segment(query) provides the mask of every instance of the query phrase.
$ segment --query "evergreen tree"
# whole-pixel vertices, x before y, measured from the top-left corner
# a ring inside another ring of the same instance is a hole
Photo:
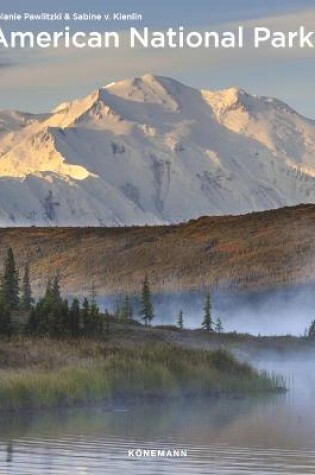
[[[12,248],[10,247],[7,252],[5,262],[5,266],[4,275],[2,281],[2,296],[4,301],[4,305],[8,306],[11,310],[19,308],[19,274],[16,267],[14,256]]]
[[[115,305],[114,316],[115,319],[120,320],[122,319],[122,310],[120,302],[117,300]]]
[[[90,291],[91,299],[91,305],[96,304],[97,297],[97,293],[95,283],[95,282],[93,279],[92,286]]]
[[[308,333],[308,338],[313,339],[315,339],[315,320],[313,320],[309,328]]]
[[[31,310],[33,302],[31,285],[30,281],[29,270],[29,265],[28,263],[25,267],[24,274],[22,282],[22,288],[21,305],[22,309],[27,311]]]
[[[66,336],[67,330],[67,325],[69,321],[69,304],[67,299],[61,300],[59,302],[55,302],[53,307],[52,316],[51,336],[59,338]]]
[[[206,298],[204,308],[204,319],[202,323],[202,328],[209,332],[213,331],[213,324],[211,314],[211,310],[212,308],[211,303],[211,299],[210,294],[208,291]]]
[[[49,278],[46,287],[44,297],[40,299],[35,307],[31,310],[27,324],[26,333],[30,335],[47,336],[50,334],[50,314],[52,310],[53,305],[52,282],[51,278]]]
[[[184,327],[183,316],[183,312],[181,309],[180,311],[177,318],[177,328],[181,329],[181,331]]]
[[[91,336],[100,336],[103,332],[103,320],[98,305],[94,303],[94,304],[91,305],[90,313],[91,329]]]
[[[109,323],[110,319],[109,318],[109,313],[107,308],[105,311],[105,315],[106,329],[106,333],[109,334]]]
[[[40,336],[55,337],[63,337],[66,333],[69,320],[69,308],[67,300],[62,300],[60,295],[59,282],[59,278],[54,278],[52,282],[49,278],[47,285],[45,295],[37,304],[35,308],[30,315],[28,325],[28,331]]]
[[[61,279],[59,274],[58,274],[56,275],[55,275],[51,282],[51,286],[50,288],[52,295],[52,296],[54,303],[61,303],[62,299],[61,297],[60,286],[60,281]]]
[[[36,330],[35,334],[39,336],[52,337],[54,333],[53,305],[52,301],[49,301],[44,298],[40,300],[36,306],[35,311],[35,316],[34,321],[38,322],[37,323]],[[30,318],[33,317],[31,313]]]
[[[45,299],[49,299],[53,300],[52,285],[52,280],[49,276],[47,283],[45,292],[44,297]]]
[[[126,295],[125,298],[124,302],[121,309],[121,318],[124,320],[131,320],[133,317],[133,308],[128,295]]]
[[[145,327],[147,324],[151,322],[154,317],[153,305],[152,304],[151,297],[151,293],[149,281],[147,276],[146,275],[143,284],[142,292],[140,302],[141,306],[140,308],[140,312],[139,312],[142,317],[142,319],[145,323]]]
[[[0,335],[5,336],[11,336],[13,333],[13,327],[11,319],[11,310],[8,305],[7,306],[3,299],[4,298],[0,298]]]
[[[215,325],[215,332],[221,334],[219,333],[223,333],[223,329],[224,330],[222,322],[220,318],[217,318]]]
[[[79,337],[80,331],[80,314],[81,316],[80,304],[79,300],[75,298],[72,302],[69,312],[69,327],[70,335],[75,338]]]
[[[102,317],[100,313],[99,308],[96,303],[89,303],[86,298],[83,303],[82,317],[83,323],[83,334],[88,337],[94,337],[98,336],[103,333],[103,322]]]
[[[39,321],[37,308],[35,307],[36,308],[32,308],[30,313],[28,321],[26,327],[26,334],[29,335],[33,336],[37,334],[38,332]]]
[[[84,298],[84,300],[82,306],[82,317],[83,331],[85,335],[89,326],[89,322],[90,308],[89,302],[87,298]]]
[[[40,299],[37,304],[30,313],[27,326],[27,333],[31,335],[42,336],[50,336],[50,324],[49,320],[50,316],[51,308],[48,304],[48,302],[45,298]]]

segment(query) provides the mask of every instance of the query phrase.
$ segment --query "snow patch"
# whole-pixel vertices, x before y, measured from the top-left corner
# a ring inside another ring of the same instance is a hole
[[[0,111],[0,225],[46,225],[81,226],[149,224],[173,223],[196,218],[202,215],[238,214],[306,202],[315,202],[315,122],[301,116],[277,99],[255,96],[235,87],[218,91],[196,90],[171,79],[159,76],[145,76],[112,83],[93,92],[85,98],[63,103],[51,112],[37,116],[14,111]]]

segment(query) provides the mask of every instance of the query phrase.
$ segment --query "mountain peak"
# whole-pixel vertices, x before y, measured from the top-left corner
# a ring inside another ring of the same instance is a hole
[[[157,83],[163,85],[164,82],[168,83],[179,84],[183,87],[188,87],[183,84],[172,78],[164,76],[155,75],[151,73],[147,73],[141,76],[130,78],[124,80],[116,81],[110,83],[104,86],[104,89],[110,89],[114,88],[119,85],[119,86],[128,88],[129,87],[133,87],[138,86],[138,87],[151,85],[152,86],[156,85]]]
[[[255,96],[235,87],[215,91],[194,89],[168,77],[147,74],[143,76],[116,82],[94,91],[85,98],[61,104],[52,113],[38,117],[7,112],[0,114],[0,212],[0,225],[7,225],[4,216],[12,216],[17,224],[45,224],[45,205],[47,196],[53,195],[52,205],[57,202],[55,225],[113,225],[171,223],[183,221],[207,214],[237,214],[306,202],[315,202],[315,122],[302,118],[279,100]]]
[[[244,102],[250,96],[247,92],[242,89],[235,87],[229,87],[229,88],[222,90],[221,89],[222,97],[224,97],[225,101],[228,105],[234,105],[235,103]]]
[[[121,81],[111,83],[105,86],[102,90],[113,97],[127,101],[130,103],[159,104],[166,108],[173,110],[177,110],[179,106],[176,100],[176,93],[178,90],[180,83],[172,79],[160,76],[156,76],[151,74],[145,74],[145,75]]]
[[[241,109],[244,111],[249,107],[253,100],[254,100],[255,96],[252,96],[242,89],[231,87],[226,89],[212,91],[210,90],[202,90],[201,92],[204,98],[209,105],[213,108],[215,113],[219,114],[232,110]]]

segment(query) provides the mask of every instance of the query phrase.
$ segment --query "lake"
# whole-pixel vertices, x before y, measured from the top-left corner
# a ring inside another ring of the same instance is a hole
[[[185,475],[236,475],[315,474],[315,420],[314,401],[315,393],[314,362],[302,357],[289,359],[284,355],[276,358],[267,355],[254,363],[258,366],[285,374],[291,390],[285,394],[254,397],[172,402],[165,403],[127,404],[116,403],[112,407],[104,406],[29,414],[0,416],[0,475],[97,475],[101,474],[116,475],[152,475],[156,474]],[[181,449],[187,451],[187,457],[177,458],[128,458],[128,449],[168,450]]]

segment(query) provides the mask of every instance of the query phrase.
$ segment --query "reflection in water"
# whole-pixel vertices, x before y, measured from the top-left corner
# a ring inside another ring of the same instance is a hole
[[[77,409],[32,415],[2,417],[0,440],[0,475],[30,475],[44,474],[59,475],[119,475],[123,474],[130,475],[178,474],[185,475],[234,475],[315,474],[315,417],[313,406],[315,385],[312,376],[312,361],[308,365],[302,360],[298,363],[284,360],[275,368],[288,374],[294,372],[294,386],[289,394],[255,398],[239,398],[204,400],[191,402],[123,405],[118,403],[112,407]],[[132,459],[127,457],[128,449],[159,449],[176,448],[188,450],[188,457],[179,459]],[[274,362],[265,360],[262,365],[275,369]]]
[[[12,442],[9,442],[7,445],[7,455],[6,462],[9,463],[13,461],[13,446]]]

